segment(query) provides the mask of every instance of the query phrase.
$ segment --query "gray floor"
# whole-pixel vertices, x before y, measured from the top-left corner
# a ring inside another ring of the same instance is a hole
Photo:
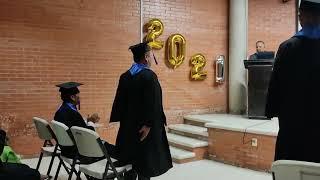
[[[174,167],[167,172],[167,173],[163,175],[158,177],[152,178],[152,180],[272,180],[271,175],[267,173],[254,171],[223,164],[209,160],[203,160],[184,164],[174,164]],[[40,172],[45,174],[47,168],[50,160],[48,158],[44,158],[43,163],[40,168]],[[38,159],[24,159],[23,162],[27,164],[33,168],[35,168],[37,163]],[[64,171],[60,173],[59,180],[63,180],[67,179],[66,171],[65,173]],[[54,174],[58,163],[59,162],[55,161],[53,170],[51,174]]]

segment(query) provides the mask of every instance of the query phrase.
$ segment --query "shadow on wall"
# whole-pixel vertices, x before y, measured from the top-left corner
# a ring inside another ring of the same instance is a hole
[[[247,96],[248,98],[247,88],[245,84],[241,84],[240,87],[240,99],[242,103],[240,108],[239,109],[240,114],[245,115],[243,114],[247,114]]]

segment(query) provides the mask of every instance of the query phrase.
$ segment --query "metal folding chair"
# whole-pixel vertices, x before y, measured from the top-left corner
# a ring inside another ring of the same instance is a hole
[[[71,133],[68,127],[64,124],[53,120],[51,123],[53,131],[57,139],[57,142],[60,147],[63,146],[75,146],[75,144]],[[71,179],[74,172],[79,180],[80,176],[80,171],[78,172],[75,167],[78,161],[78,154],[75,154],[74,158],[73,159],[63,156],[60,153],[60,158],[63,160],[59,163],[57,171],[55,176],[55,180],[57,179],[61,166],[61,165],[65,164],[63,162],[63,161],[65,162],[69,164],[70,166],[70,172],[68,172],[69,175],[68,180],[72,180]]]
[[[276,180],[319,180],[320,178],[320,163],[306,162],[302,161],[286,160],[278,160],[273,163],[272,166],[271,170],[273,174],[273,179]]]
[[[33,121],[35,125],[38,135],[38,137],[44,141],[42,148],[41,146],[41,151],[37,165],[36,169],[39,170],[40,165],[43,157],[43,155],[47,155],[51,156],[51,158],[49,166],[47,171],[47,175],[51,178],[50,174],[54,160],[54,158],[59,156],[60,152],[60,151],[57,144],[53,144],[52,140],[55,140],[55,137],[53,132],[49,124],[46,120],[37,117],[33,117]]]
[[[120,167],[115,167],[113,163],[117,160],[111,158],[108,153],[103,143],[98,134],[94,131],[89,129],[78,127],[71,127],[71,131],[75,140],[78,150],[80,155],[95,158],[104,157],[105,159],[89,164],[79,164],[79,170],[85,174],[98,179],[112,179],[116,178],[119,180],[124,180],[124,173],[132,169],[132,165],[127,165]]]

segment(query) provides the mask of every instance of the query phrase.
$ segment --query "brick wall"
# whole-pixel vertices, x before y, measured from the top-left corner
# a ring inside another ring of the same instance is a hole
[[[37,153],[41,143],[37,137],[31,119],[35,116],[51,120],[60,103],[59,95],[54,85],[66,81],[78,81],[84,83],[84,86],[80,87],[82,104],[81,114],[86,115],[95,111],[100,114],[102,123],[107,124],[119,76],[123,72],[131,65],[132,61],[128,46],[139,42],[139,0],[110,0],[106,1],[94,0],[77,0],[73,1],[57,0],[53,1],[49,0],[0,0],[0,123],[0,127],[8,131],[13,148],[19,153],[28,155]],[[227,22],[228,5],[226,0],[196,0],[158,1],[144,0],[145,22],[152,18],[159,18],[163,21],[165,28],[164,34],[159,38],[164,41],[173,33],[180,33],[184,35],[187,41],[187,52],[185,62],[177,70],[172,70],[165,65],[164,58],[165,49],[155,52],[160,63],[153,69],[158,73],[163,89],[165,111],[168,117],[169,123],[175,123],[182,122],[182,115],[192,113],[212,112],[216,111],[225,112],[227,107],[227,97],[226,84],[221,86],[214,86],[213,73],[213,58],[220,54],[227,55]],[[209,62],[205,68],[208,72],[208,78],[201,82],[190,82],[189,77],[190,70],[189,61],[191,55],[199,52],[204,54]],[[100,131],[105,138],[114,142],[117,126],[112,126],[111,130]]]
[[[276,140],[276,137],[272,136],[259,135],[255,134],[239,132],[232,131],[220,129],[210,128],[209,131],[209,158],[222,162],[234,165],[236,166],[248,168],[256,170],[269,171],[272,163],[274,159],[274,152]],[[258,145],[259,146],[255,147],[251,145],[251,138],[257,138]]]
[[[249,19],[248,24],[248,56],[256,52],[255,45],[256,41],[261,40],[265,42],[267,52],[268,51],[277,51],[280,44],[282,42],[294,35],[296,28],[296,16],[295,18],[296,9],[295,0],[288,1],[287,3],[283,3],[282,0],[270,0],[266,1],[256,0],[248,0],[249,4],[249,8],[248,15]]]
[[[219,86],[214,86],[214,66],[213,62],[217,55],[224,54],[227,58],[228,28],[228,1],[222,0],[188,0],[166,1],[144,0],[144,21],[147,22],[152,18],[156,17],[162,20],[164,24],[164,33],[158,38],[165,42],[171,34],[178,33],[182,34],[186,39],[186,58],[184,63],[176,69],[168,68],[165,62],[165,48],[155,52],[156,56],[160,59],[160,64],[153,68],[159,76],[164,92],[163,97],[166,114],[171,123],[182,123],[182,116],[186,114],[195,113],[222,112],[226,112],[227,108],[227,97],[226,84]],[[206,80],[197,82],[189,80],[191,66],[190,65],[190,57],[197,53],[201,53],[207,58],[207,64],[204,70],[208,72],[208,76]]]

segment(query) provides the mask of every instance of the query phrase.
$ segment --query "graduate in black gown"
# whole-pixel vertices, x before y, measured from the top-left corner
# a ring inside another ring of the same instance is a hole
[[[141,43],[130,47],[133,54],[134,63],[130,69],[121,75],[113,105],[110,120],[112,122],[120,122],[120,126],[116,141],[119,157],[119,161],[124,163],[131,163],[134,169],[137,173],[140,180],[149,179],[152,177],[158,176],[168,171],[172,166],[172,161],[165,129],[166,121],[166,117],[163,110],[162,99],[162,90],[156,74],[150,69],[151,60],[155,59],[150,47],[145,43]]]
[[[10,163],[2,162],[0,159],[0,180],[38,180],[47,178],[45,177],[41,177],[40,173],[37,170],[33,169],[28,166],[24,164],[16,163]],[[5,143],[6,132],[1,129],[0,130],[0,154],[2,153]]]
[[[81,83],[73,82],[67,82],[55,86],[57,86],[58,87],[61,94],[62,104],[55,114],[54,116],[54,120],[60,122],[64,124],[70,128],[73,126],[76,126],[86,128],[93,130],[95,130],[94,128],[95,124],[99,119],[99,117],[94,118],[92,117],[88,117],[88,119],[84,120],[82,116],[78,111],[79,108],[80,110],[80,92],[78,88],[78,86],[82,85]],[[78,152],[76,146],[72,146],[70,147],[61,147],[61,154],[69,158],[73,158],[74,156],[78,154]]]
[[[279,117],[279,130],[276,145],[275,156],[275,160],[282,160],[280,159],[307,161],[320,163],[320,146],[316,143],[320,138],[320,120],[319,116],[320,90],[320,0],[302,0],[299,9],[299,16],[302,28],[296,35],[281,44],[276,57],[272,75],[268,91],[266,110],[266,116],[270,118],[275,117]]]

